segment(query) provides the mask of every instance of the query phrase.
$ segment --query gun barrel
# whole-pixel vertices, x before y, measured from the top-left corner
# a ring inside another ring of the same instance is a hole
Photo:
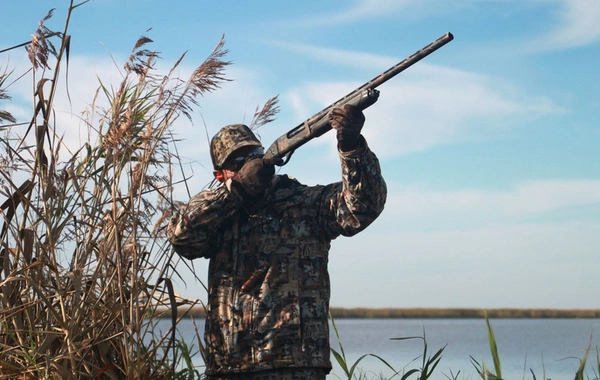
[[[449,42],[453,40],[453,35],[449,32],[437,39],[389,69],[363,86],[371,88],[377,87],[414,64],[442,47]]]
[[[452,33],[448,32],[437,39],[419,50],[371,80],[367,82],[345,97],[333,104],[336,105],[342,102],[349,96],[366,88],[375,88],[379,86],[416,63],[445,45],[454,39]]]
[[[445,34],[405,59],[374,78],[311,117],[292,130],[278,138],[265,152],[265,159],[272,161],[287,156],[287,160],[282,165],[286,164],[294,150],[303,145],[312,139],[320,136],[331,129],[327,117],[332,109],[337,107],[341,107],[346,104],[351,104],[356,106],[363,110],[375,103],[377,101],[379,93],[376,88],[385,82],[453,40],[453,36],[449,31]]]

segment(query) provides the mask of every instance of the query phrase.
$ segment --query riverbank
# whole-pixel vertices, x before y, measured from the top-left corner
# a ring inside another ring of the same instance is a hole
[[[378,308],[374,309],[370,308],[331,308],[331,313],[334,318],[442,318],[446,319],[451,318],[457,318],[461,319],[470,318],[483,318],[486,312],[489,318],[600,318],[600,309],[534,309],[512,308],[481,309],[477,308]]]
[[[537,309],[515,308],[493,308],[489,309],[477,308],[342,308],[332,307],[330,310],[333,319],[350,318],[417,318],[421,319],[426,318],[454,319],[483,318],[486,311],[489,318],[600,318],[600,309]],[[205,312],[203,307],[199,306],[192,309],[190,313],[194,318],[205,318]],[[166,318],[171,316],[168,312],[161,316]]]

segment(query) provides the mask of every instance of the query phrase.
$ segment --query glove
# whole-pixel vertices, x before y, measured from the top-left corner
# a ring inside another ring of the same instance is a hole
[[[334,108],[329,115],[329,120],[331,127],[337,131],[338,149],[345,152],[357,149],[361,141],[360,137],[360,133],[365,121],[365,117],[362,111],[358,108],[347,103],[343,108]]]
[[[233,183],[236,183],[240,185],[246,195],[252,197],[257,197],[262,195],[269,188],[271,180],[275,172],[274,165],[265,163],[262,158],[258,157],[246,161],[242,167],[232,179]]]

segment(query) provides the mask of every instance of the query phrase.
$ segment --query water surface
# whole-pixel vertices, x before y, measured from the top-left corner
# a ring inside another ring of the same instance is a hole
[[[470,357],[487,365],[490,369],[494,368],[484,319],[337,319],[336,324],[347,360],[350,365],[364,354],[374,354],[381,357],[397,370],[421,368],[424,345],[423,339],[393,340],[390,338],[426,337],[428,356],[432,356],[444,346],[441,362],[430,379],[437,380],[458,379],[479,379]],[[496,338],[504,379],[533,379],[532,369],[537,379],[573,379],[581,360],[587,348],[592,347],[585,372],[590,380],[598,378],[598,364],[596,358],[596,348],[600,346],[600,319],[490,319]],[[357,366],[367,374],[368,379],[377,379],[381,373],[386,379],[394,373],[379,360],[368,356]],[[178,326],[183,337],[190,337],[188,344],[197,347],[192,322],[184,321]],[[347,378],[332,356],[334,367],[327,380]],[[338,341],[332,327],[331,332],[331,343],[333,348],[341,352]],[[199,356],[196,361],[200,366],[203,362]],[[198,327],[203,328],[203,321],[198,321]],[[414,374],[408,379],[418,379]],[[169,325],[165,319],[161,324]]]

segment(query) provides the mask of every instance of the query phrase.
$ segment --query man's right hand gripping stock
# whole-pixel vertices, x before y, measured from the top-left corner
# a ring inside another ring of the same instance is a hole
[[[354,150],[358,148],[361,141],[360,134],[365,121],[365,117],[362,111],[358,108],[347,103],[343,108],[334,108],[329,115],[329,121],[332,128],[336,130],[336,135],[338,143],[338,147],[342,152],[346,152]]]

